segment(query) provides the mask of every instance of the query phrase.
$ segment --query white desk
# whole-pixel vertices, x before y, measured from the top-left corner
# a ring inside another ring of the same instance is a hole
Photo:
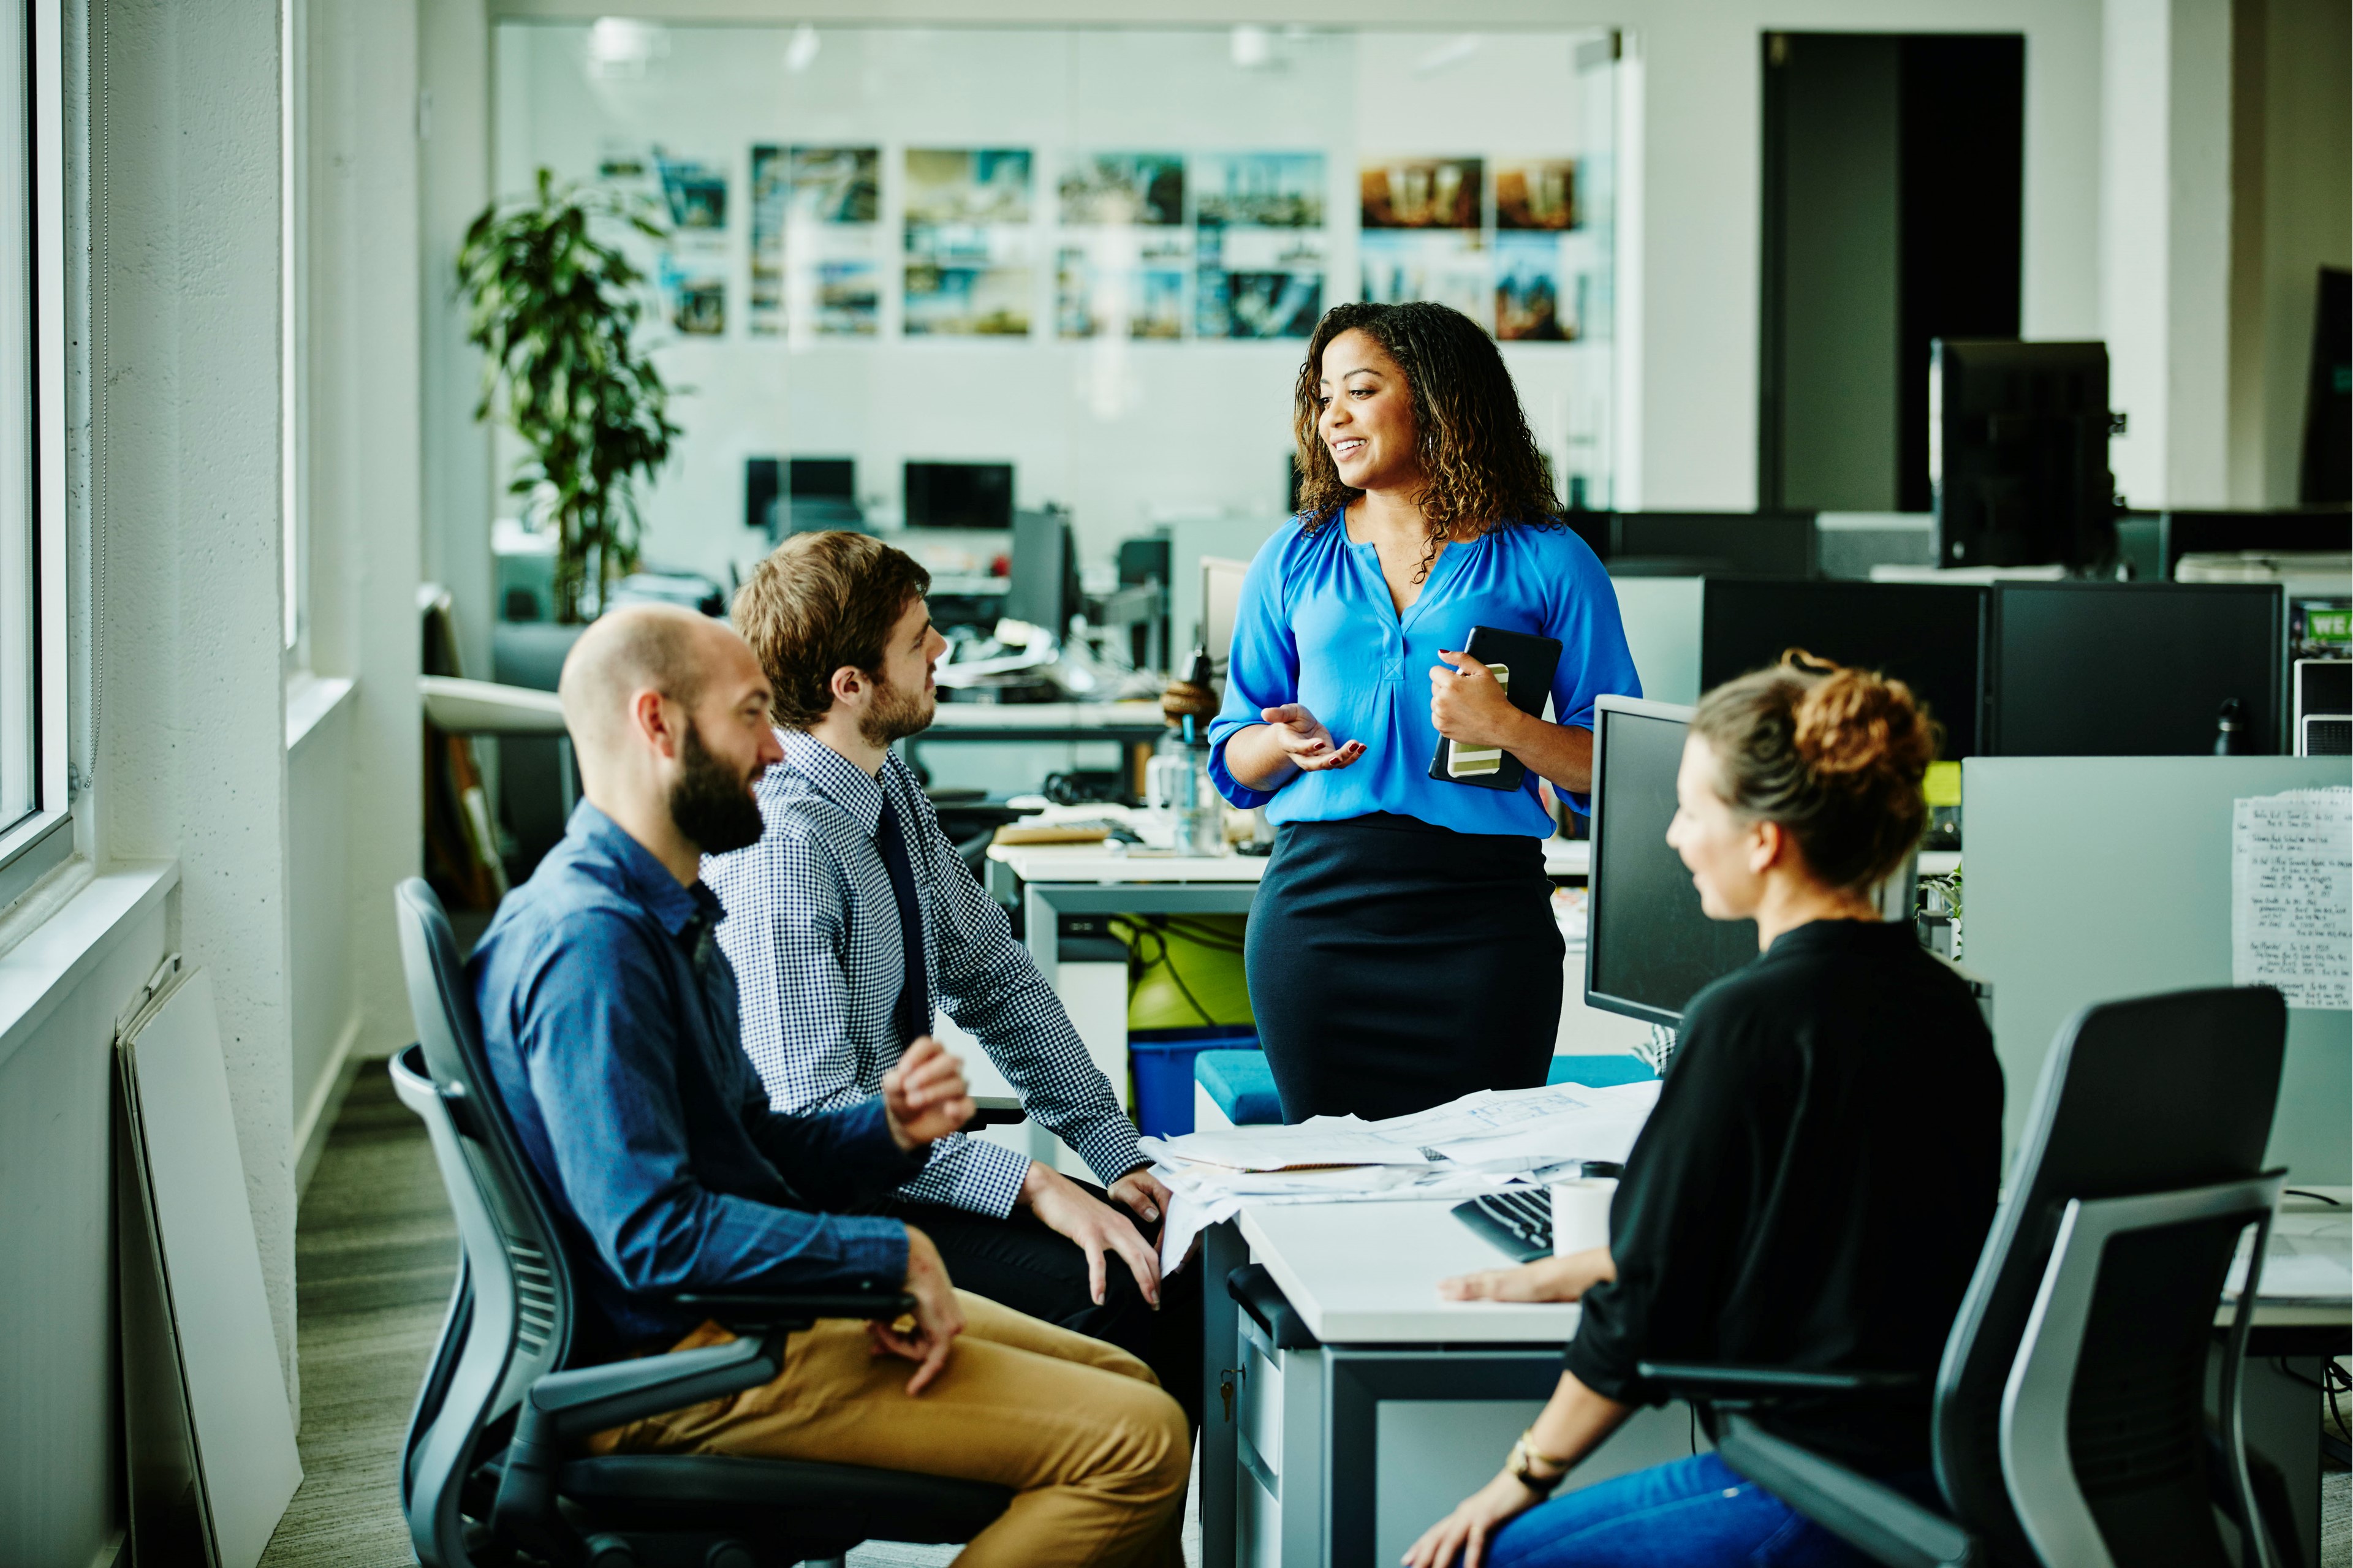
[[[1394,1562],[1415,1536],[1494,1474],[1513,1441],[1556,1387],[1580,1310],[1574,1305],[1441,1302],[1435,1285],[1449,1275],[1504,1265],[1506,1258],[1451,1215],[1450,1202],[1250,1206],[1234,1221],[1210,1228],[1198,1266],[1205,1268],[1205,1386],[1201,1508],[1204,1568],[1268,1568]],[[1687,1407],[1640,1410],[1571,1479],[1574,1488],[1689,1455],[1695,1432]],[[1265,1267],[1318,1344],[1279,1347],[1263,1324],[1229,1300],[1224,1284],[1231,1269],[1253,1260]]]
[[[1210,1231],[1201,1259],[1207,1300],[1202,1501],[1204,1566],[1392,1562],[1403,1544],[1494,1472],[1514,1435],[1554,1387],[1580,1310],[1575,1305],[1441,1302],[1434,1287],[1445,1276],[1504,1265],[1503,1256],[1451,1215],[1445,1201],[1255,1206]],[[2259,1304],[2254,1323],[2266,1339],[2251,1345],[2246,1405],[2250,1440],[2292,1478],[2299,1531],[2316,1559],[2319,1459],[2315,1400],[2306,1384],[2274,1373],[2273,1357],[2287,1356],[2305,1379],[2317,1380],[2322,1337],[2343,1335],[2353,1309]],[[1682,1405],[1640,1412],[1571,1480],[1581,1486],[1691,1452],[1690,1416]],[[1282,1350],[1247,1311],[1227,1309],[1226,1275],[1247,1260],[1262,1264],[1319,1345]],[[2348,1224],[2348,1210],[2289,1197],[2277,1224],[2287,1234],[2318,1233]]]

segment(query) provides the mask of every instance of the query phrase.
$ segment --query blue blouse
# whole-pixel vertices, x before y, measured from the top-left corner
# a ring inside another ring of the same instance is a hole
[[[1440,738],[1430,721],[1429,670],[1445,667],[1437,650],[1461,648],[1475,625],[1547,636],[1564,644],[1551,694],[1555,721],[1589,729],[1598,695],[1641,693],[1610,581],[1590,548],[1570,530],[1508,524],[1442,551],[1419,598],[1399,616],[1394,608],[1373,543],[1350,543],[1345,519],[1335,513],[1312,532],[1295,517],[1259,551],[1245,579],[1236,620],[1224,705],[1210,728],[1210,773],[1222,795],[1239,807],[1267,805],[1271,822],[1340,820],[1386,811],[1467,833],[1552,836],[1532,771],[1517,791],[1501,791],[1431,779],[1427,774]],[[1262,708],[1301,701],[1328,728],[1335,743],[1361,740],[1366,752],[1345,769],[1301,773],[1271,793],[1250,788],[1234,778],[1225,763],[1225,743],[1240,729],[1260,722]]]

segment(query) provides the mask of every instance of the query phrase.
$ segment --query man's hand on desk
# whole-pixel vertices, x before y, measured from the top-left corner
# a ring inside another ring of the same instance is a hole
[[[915,1300],[914,1310],[893,1321],[868,1323],[874,1354],[893,1354],[919,1363],[906,1388],[910,1396],[919,1394],[945,1365],[955,1339],[965,1329],[965,1319],[940,1255],[925,1232],[907,1225],[908,1263],[902,1289]]]
[[[1139,1167],[1109,1184],[1108,1194],[1147,1224],[1158,1221],[1166,1212],[1172,1197],[1167,1188],[1150,1173],[1148,1167]]]
[[[1455,1300],[1490,1300],[1514,1302],[1574,1302],[1594,1285],[1615,1279],[1614,1262],[1607,1247],[1596,1247],[1566,1256],[1539,1259],[1512,1268],[1485,1270],[1441,1280],[1438,1288],[1441,1299]]]
[[[1106,1297],[1106,1254],[1115,1254],[1128,1265],[1145,1300],[1156,1309],[1160,1301],[1157,1254],[1124,1212],[1095,1200],[1075,1184],[1047,1166],[1033,1161],[1017,1199],[1050,1228],[1078,1244],[1087,1255],[1092,1299],[1100,1305]]]
[[[927,1036],[917,1038],[881,1079],[882,1095],[890,1133],[902,1150],[913,1151],[963,1128],[976,1112],[959,1062],[935,1039]]]

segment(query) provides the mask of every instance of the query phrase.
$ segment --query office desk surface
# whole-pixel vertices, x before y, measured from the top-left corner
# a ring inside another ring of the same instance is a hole
[[[1112,853],[1100,844],[1071,845],[996,845],[987,852],[990,859],[1003,865],[1022,882],[1119,884],[1152,882],[1257,883],[1265,873],[1269,857],[1235,855],[1219,857],[1176,856],[1132,848],[1124,853]],[[1588,873],[1589,843],[1555,838],[1545,842],[1546,874],[1555,877],[1582,877]]]
[[[1540,1343],[1565,1345],[1577,1328],[1580,1310],[1573,1304],[1442,1301],[1435,1291],[1440,1279],[1507,1264],[1505,1258],[1451,1214],[1449,1201],[1246,1206],[1239,1216],[1241,1235],[1316,1337],[1327,1344],[1450,1343],[1466,1346]]]
[[[1156,700],[1123,702],[1004,703],[943,701],[936,708],[931,729],[950,731],[1057,730],[1072,731],[1149,731],[1155,736],[1167,726]]]
[[[1440,1301],[1436,1282],[1451,1275],[1505,1266],[1503,1256],[1451,1214],[1450,1201],[1249,1205],[1240,1215],[1241,1236],[1320,1341],[1347,1344],[1446,1342],[1464,1345],[1566,1342],[1575,1333],[1579,1311],[1575,1305]],[[2254,1321],[2262,1327],[2334,1326],[2353,1321],[2353,1307],[2259,1301]],[[2277,1228],[2289,1235],[2317,1235],[2353,1224],[2353,1212],[2292,1196],[2284,1203]],[[2331,1197],[2348,1198],[2347,1189],[2323,1188]],[[2217,1321],[2228,1322],[2230,1312],[2221,1309]]]
[[[997,845],[987,853],[1023,882],[1121,884],[1156,882],[1255,883],[1264,876],[1267,856],[1184,857],[1134,850],[1114,854],[1099,844],[1072,845]],[[1554,878],[1584,878],[1589,873],[1590,841],[1553,838],[1544,843],[1546,873]],[[1960,860],[1958,853],[1933,852],[1920,856],[1922,874],[1947,873]]]

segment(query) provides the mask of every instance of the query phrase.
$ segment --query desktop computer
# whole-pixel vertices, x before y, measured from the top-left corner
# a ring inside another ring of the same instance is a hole
[[[2196,584],[2064,581],[1998,583],[1992,586],[1988,605],[1986,730],[1979,750],[1997,756],[2201,755],[2214,752],[2222,705],[2236,700],[2244,753],[2280,753],[2287,651],[2284,589],[2276,584]]]
[[[909,528],[955,528],[1009,531],[1013,521],[1014,468],[1011,463],[909,461],[903,467],[903,524]]]
[[[1058,510],[1017,512],[1013,517],[1009,577],[1002,611],[1007,616],[1041,627],[1059,638],[1068,636],[1071,617],[1079,609],[1080,593],[1076,559],[1068,517]]]
[[[1978,753],[1986,588],[1982,586],[1832,581],[1799,582],[1709,577],[1702,584],[1700,686],[1703,692],[1742,674],[1777,663],[1785,650],[1799,647],[1820,658],[1902,679],[1926,704],[1944,731],[1939,758],[1955,762]]]
[[[1612,574],[1657,576],[1725,574],[1800,579],[1814,577],[1818,569],[1814,513],[1805,512],[1620,512],[1608,515],[1608,549],[1600,552]]]
[[[2104,343],[1936,339],[1930,345],[1928,463],[1936,521],[1937,564],[1946,568],[2063,563],[2088,567],[2112,559],[2116,548],[2113,479],[2107,461],[2110,429],[2108,359]]]
[[[1213,673],[1221,676],[1225,673],[1240,602],[1242,586],[1250,563],[1206,555],[1200,557],[1203,621],[1199,633],[1202,646],[1211,661]]]
[[[1589,1005],[1670,1027],[1678,1026],[1691,996],[1757,956],[1757,932],[1754,921],[1719,921],[1705,916],[1689,873],[1664,837],[1676,810],[1675,780],[1693,710],[1681,706],[1605,695],[1596,703],[1585,1003]]]

